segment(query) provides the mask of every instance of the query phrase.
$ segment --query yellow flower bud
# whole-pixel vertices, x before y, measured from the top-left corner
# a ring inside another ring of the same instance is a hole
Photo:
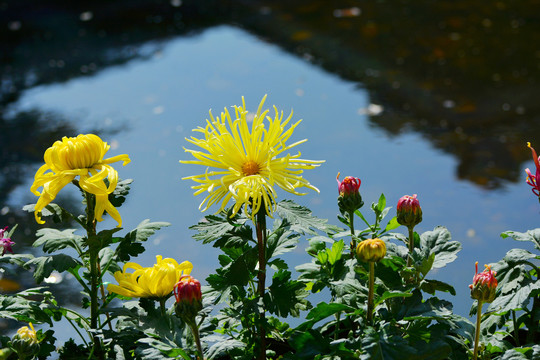
[[[361,242],[357,245],[356,252],[357,255],[360,260],[366,262],[377,262],[381,260],[386,254],[386,245],[384,241],[380,239],[376,238],[377,239],[368,239]]]

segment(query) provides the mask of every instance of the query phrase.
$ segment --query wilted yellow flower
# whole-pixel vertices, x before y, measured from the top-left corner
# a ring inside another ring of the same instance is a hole
[[[248,114],[243,97],[241,106],[234,106],[236,117],[233,121],[226,107],[219,117],[214,118],[211,111],[205,128],[199,127],[192,131],[203,133],[205,138],[199,139],[192,137],[186,140],[202,149],[202,151],[184,149],[197,159],[180,163],[202,165],[208,167],[204,174],[189,176],[182,179],[190,179],[200,184],[191,187],[197,191],[193,195],[209,192],[199,207],[203,212],[213,204],[222,201],[220,211],[224,209],[231,198],[235,201],[232,214],[237,213],[243,205],[247,214],[247,207],[251,205],[253,217],[264,206],[267,215],[272,216],[276,201],[275,185],[295,195],[306,195],[297,191],[300,187],[320,191],[301,176],[304,169],[313,169],[325,161],[317,161],[300,159],[301,153],[293,155],[286,152],[307,140],[305,139],[286,146],[287,141],[300,121],[293,124],[285,131],[285,127],[292,118],[292,112],[283,122],[283,114],[274,105],[275,117],[266,116],[269,110],[262,111],[266,96],[264,96],[255,114]],[[268,121],[268,128],[263,121],[266,117]],[[250,130],[249,121],[253,122]]]
[[[102,141],[99,137],[93,134],[82,134],[75,137],[63,137],[61,141],[56,141],[51,147],[47,149],[44,155],[45,164],[40,167],[36,173],[34,182],[31,187],[31,191],[39,198],[35,208],[35,218],[38,223],[43,224],[41,213],[44,207],[54,200],[59,191],[76,177],[80,176],[79,185],[84,191],[95,195],[96,201],[94,212],[96,220],[103,221],[102,216],[105,210],[121,226],[122,221],[119,213],[115,207],[109,202],[108,197],[116,187],[118,179],[118,172],[108,164],[120,161],[125,165],[130,162],[128,155],[124,154],[105,159],[104,156],[111,146]],[[106,177],[109,181],[108,187],[104,181]],[[42,192],[37,191],[39,187],[43,187]]]
[[[114,276],[119,285],[109,284],[107,290],[127,297],[162,298],[169,296],[172,292],[174,287],[182,275],[190,275],[193,266],[189,261],[185,261],[180,264],[175,260],[171,258],[162,259],[161,255],[156,256],[157,262],[153,267],[145,267],[133,262],[129,262],[125,264],[122,271],[115,272]],[[134,269],[132,273],[127,272],[128,269]]]

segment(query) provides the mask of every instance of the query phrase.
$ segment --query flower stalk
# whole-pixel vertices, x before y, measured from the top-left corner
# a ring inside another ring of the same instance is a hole
[[[367,318],[367,323],[372,324],[374,305],[374,290],[375,268],[375,263],[383,259],[386,254],[386,245],[383,240],[377,238],[375,239],[370,239],[362,241],[357,245],[356,254],[361,261],[368,262],[369,266],[369,286],[368,295]]]
[[[369,285],[368,298],[367,319],[367,323],[371,325],[373,321],[374,296],[374,283],[375,263],[373,262],[369,262]]]
[[[257,290],[259,298],[259,303],[263,304],[260,306],[258,335],[260,347],[260,352],[258,356],[258,360],[266,360],[266,320],[264,303],[266,275],[266,216],[263,211],[259,211],[256,215],[256,228],[258,252],[259,269],[257,276],[258,279]]]
[[[400,198],[397,204],[396,211],[397,209],[397,219],[398,223],[408,228],[409,238],[409,256],[407,260],[407,265],[408,267],[412,265],[412,254],[414,250],[414,227],[422,221],[422,211],[416,193],[412,196],[406,195]]]
[[[478,261],[475,264],[475,274],[473,278],[473,283],[469,287],[471,290],[471,298],[478,300],[476,327],[474,348],[473,355],[473,360],[477,360],[478,354],[479,339],[480,335],[481,319],[482,305],[485,303],[492,303],[496,295],[496,290],[498,283],[495,277],[496,272],[492,271],[490,266],[485,265],[486,270],[478,274]]]
[[[477,315],[476,324],[475,339],[473,355],[473,360],[477,360],[478,354],[479,339],[480,335],[481,317],[483,301],[482,300],[478,300]]]

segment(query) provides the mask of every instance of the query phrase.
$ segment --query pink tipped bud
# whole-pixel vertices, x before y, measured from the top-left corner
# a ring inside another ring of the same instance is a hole
[[[175,306],[175,312],[184,322],[189,323],[194,322],[196,314],[202,309],[202,295],[200,282],[189,275],[183,275],[175,286],[174,289],[174,293],[176,301]]]
[[[482,272],[478,274],[478,262],[475,263],[476,272],[473,278],[473,284],[469,285],[469,287],[471,290],[471,298],[484,302],[490,303],[494,300],[498,283],[495,277],[496,272],[492,271],[490,266],[486,265],[485,266],[486,269]]]
[[[356,251],[357,256],[361,261],[368,262],[377,262],[381,260],[386,254],[386,245],[383,240],[377,239],[369,239],[361,241],[357,246]]]
[[[5,237],[5,232],[7,231],[8,227],[3,228],[5,229],[0,229],[0,256],[4,255],[7,251],[13,253],[13,251],[11,247],[14,243],[10,238]]]
[[[340,172],[336,178],[338,185],[338,190],[339,194],[338,199],[338,205],[342,213],[354,212],[363,206],[363,202],[359,190],[362,181],[358,178],[348,176],[343,179],[343,181],[339,181]]]
[[[529,168],[525,169],[526,175],[527,173],[526,183],[532,187],[532,192],[537,196],[539,196],[539,202],[540,200],[540,167],[539,158],[535,150],[528,141],[527,145],[531,150],[533,160],[535,164],[536,170],[535,175],[533,175]]]
[[[418,224],[422,221],[422,211],[416,193],[412,196],[406,195],[400,198],[397,205],[397,220],[399,224],[409,227],[413,227]]]

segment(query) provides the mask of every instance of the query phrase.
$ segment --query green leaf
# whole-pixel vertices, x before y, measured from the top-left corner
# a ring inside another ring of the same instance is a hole
[[[151,222],[147,219],[141,222],[135,229],[126,234],[125,239],[134,242],[144,242],[158,230],[164,227],[170,226],[170,223],[164,222]]]
[[[377,331],[374,328],[368,327],[362,339],[362,348],[363,352],[359,359],[364,360],[384,360],[388,359],[413,360],[421,359],[417,356],[418,350],[408,345],[407,341],[399,334],[392,334],[387,327]]]
[[[233,339],[224,339],[226,340],[219,341],[212,345],[208,350],[207,355],[209,359],[219,358],[220,356],[224,356],[228,355],[231,351],[236,350],[242,350],[242,352],[245,350],[246,344],[240,341]]]
[[[267,241],[266,259],[268,260],[273,257],[289,252],[295,249],[299,241],[300,234],[294,234],[286,230],[286,228],[280,226],[269,235]]]
[[[30,259],[34,258],[34,256],[30,254],[9,254],[7,253],[2,256],[0,256],[0,264],[4,263],[5,264],[11,264],[15,265],[22,266]]]
[[[253,239],[252,228],[243,224],[249,219],[239,214],[234,215],[233,218],[228,218],[226,212],[222,212],[217,215],[210,215],[206,217],[196,225],[190,227],[190,229],[198,231],[199,232],[192,237],[196,240],[201,241],[205,244],[210,243],[216,243],[212,246],[221,248],[231,246],[238,246],[249,241],[254,241]]]
[[[507,312],[513,310],[525,309],[533,296],[540,293],[540,281],[536,281],[528,284],[522,285],[514,292],[509,293],[501,296],[497,296],[493,302],[489,305],[488,311],[494,311],[500,313]]]
[[[312,321],[310,322],[315,323],[327,317],[335,314],[339,312],[344,312],[348,313],[353,312],[357,310],[352,307],[345,304],[339,303],[331,303],[319,302],[315,308],[311,309],[309,313],[307,314],[306,319]]]
[[[33,247],[38,247],[42,246],[44,252],[49,253],[69,247],[81,252],[85,245],[83,237],[73,234],[77,229],[68,229],[61,231],[49,228],[43,228],[45,229],[40,229],[36,232],[37,240],[33,243]]]
[[[504,260],[512,266],[513,265],[520,263],[527,263],[532,259],[536,259],[540,258],[537,255],[533,254],[526,250],[522,249],[514,248],[507,252],[507,253],[503,259]]]
[[[343,253],[343,249],[345,245],[343,241],[344,240],[338,240],[340,241],[334,243],[331,248],[326,250],[328,253],[328,261],[330,265],[334,265],[337,261],[341,259]]]
[[[145,241],[157,231],[163,227],[169,226],[170,224],[166,222],[151,222],[147,219],[139,224],[135,229],[126,234],[124,238],[120,242],[116,250],[118,260],[124,262],[128,261],[133,257],[138,255],[145,251],[141,243]],[[107,232],[105,235],[110,235]]]
[[[449,231],[444,227],[438,226],[432,231],[427,231],[420,235],[420,249],[424,256],[428,258],[431,254],[435,254],[432,268],[436,269],[444,267],[448,263],[453,262],[457,257],[456,253],[460,251],[462,247],[460,243],[456,241],[451,241],[451,236]]]
[[[34,299],[39,296],[44,296],[41,292],[44,288],[34,288],[12,295],[6,296],[0,295],[0,318],[12,319],[23,322],[42,323],[48,323],[51,327],[53,323],[50,316],[47,311],[48,307],[39,301],[28,299],[31,295]]]
[[[397,220],[397,216],[394,216],[388,223],[385,228],[384,231],[385,232],[393,230],[401,226]]]
[[[114,207],[119,207],[124,203],[126,198],[129,193],[130,188],[130,184],[134,181],[131,179],[126,179],[124,180],[119,180],[115,189],[109,196],[108,198],[111,203]]]
[[[456,294],[455,288],[450,285],[441,281],[424,279],[420,284],[420,289],[425,292],[434,296],[436,291],[448,292],[453,295],[455,296]]]
[[[377,297],[374,306],[376,307],[381,304],[387,299],[399,297],[404,298],[412,296],[412,293],[408,292],[392,291],[386,291],[379,297]]]
[[[531,359],[521,352],[517,351],[517,349],[511,349],[509,350],[508,350],[498,359],[503,360],[524,360]]]
[[[308,294],[303,283],[295,280],[291,280],[291,271],[281,270],[274,274],[271,285],[269,286],[267,294],[265,296],[265,302],[267,310],[271,313],[283,317],[291,316],[298,317],[301,311],[307,309],[309,304],[305,298]]]
[[[33,275],[37,283],[41,283],[45,277],[49,277],[51,273],[55,270],[59,272],[75,269],[83,265],[79,261],[68,255],[64,254],[57,254],[57,255],[38,257],[30,260],[25,263],[24,267],[31,266],[35,266],[34,274]]]
[[[510,237],[517,241],[529,241],[533,243],[536,249],[540,250],[540,228],[538,228],[533,230],[529,230],[525,233],[518,232],[514,231],[507,231],[502,233],[500,237],[505,238]]]
[[[307,208],[299,205],[290,200],[286,200],[279,202],[276,206],[276,212],[281,219],[285,219],[291,224],[291,230],[304,234],[311,234],[315,235],[317,234],[315,230],[319,230],[325,232],[333,231],[335,227],[327,224],[327,220],[318,218],[312,215],[312,211]]]

